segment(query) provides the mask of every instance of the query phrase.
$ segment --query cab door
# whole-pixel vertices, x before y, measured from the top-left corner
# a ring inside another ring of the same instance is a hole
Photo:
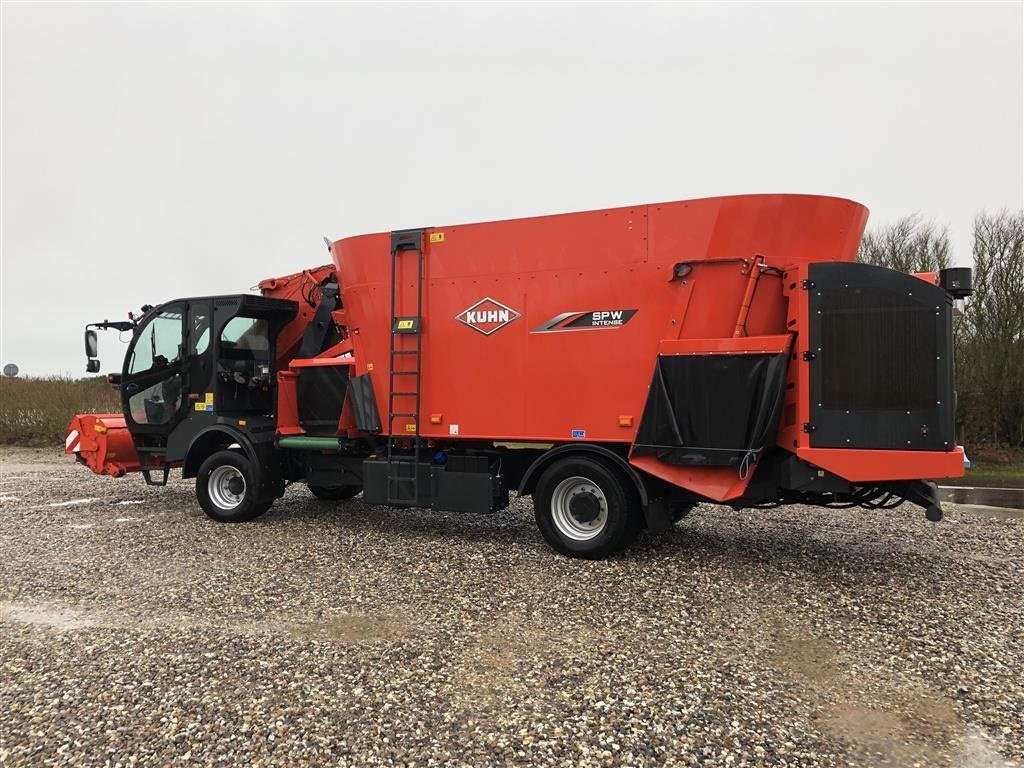
[[[187,366],[185,320],[188,308],[186,303],[171,303],[153,311],[134,337],[126,355],[121,384],[122,408],[131,434],[166,436],[186,414],[188,405]]]

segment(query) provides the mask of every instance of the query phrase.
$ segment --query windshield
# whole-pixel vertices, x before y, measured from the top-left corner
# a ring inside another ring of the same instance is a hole
[[[130,375],[168,366],[181,358],[183,336],[182,307],[171,307],[161,311],[153,317],[137,336],[133,347],[129,369]]]

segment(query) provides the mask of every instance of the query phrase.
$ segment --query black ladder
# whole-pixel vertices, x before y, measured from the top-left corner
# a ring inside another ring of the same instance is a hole
[[[423,270],[423,229],[397,230],[391,233],[391,279],[389,392],[387,434],[387,476],[386,503],[401,505],[415,505],[419,498],[418,489],[420,448],[420,394],[422,339],[421,335]],[[398,275],[402,254],[415,253],[416,263],[416,301],[414,314],[399,314],[400,286]],[[395,420],[412,418],[412,431],[397,436],[393,433]],[[405,442],[412,437],[412,453],[399,453],[400,444]],[[398,342],[411,336],[415,338],[415,347]]]

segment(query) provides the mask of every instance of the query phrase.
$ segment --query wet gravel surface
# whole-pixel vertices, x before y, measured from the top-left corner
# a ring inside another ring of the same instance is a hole
[[[372,508],[357,500],[327,506],[296,486],[263,518],[245,525],[218,525],[202,516],[188,480],[153,490],[137,479],[98,478],[55,453],[0,451],[0,765],[513,765],[1014,766],[1024,760],[1024,519],[992,519],[950,507],[945,522],[934,526],[909,507],[882,512],[801,508],[741,512],[701,507],[668,534],[645,537],[626,554],[604,562],[572,561],[544,546],[526,500],[490,517]]]

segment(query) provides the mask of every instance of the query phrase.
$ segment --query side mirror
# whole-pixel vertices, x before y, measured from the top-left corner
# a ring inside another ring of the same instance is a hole
[[[96,330],[88,329],[85,332],[85,348],[87,358],[96,358],[98,354],[98,343]]]
[[[101,364],[99,359],[93,358],[87,359],[87,369],[86,369],[88,373],[99,373]]]

